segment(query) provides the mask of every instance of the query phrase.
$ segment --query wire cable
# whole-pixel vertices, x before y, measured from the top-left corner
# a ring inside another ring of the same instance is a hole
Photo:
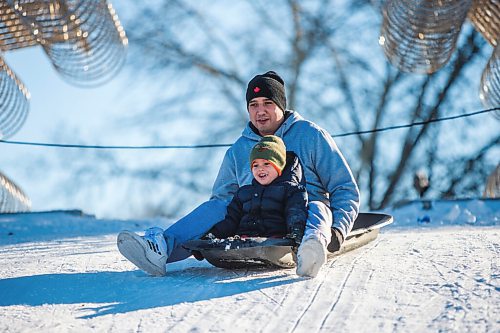
[[[494,107],[496,108],[487,109],[469,113],[458,115],[431,119],[426,121],[414,122],[409,124],[389,126],[390,127],[379,128],[371,130],[344,133],[342,134],[332,135],[332,137],[343,137],[353,135],[365,134],[378,132],[382,132],[392,130],[417,126],[421,126],[430,123],[439,122],[451,120],[468,117],[476,115],[495,111],[500,110],[500,107]]]
[[[210,144],[188,145],[146,145],[142,146],[120,145],[93,145],[71,144],[44,143],[38,142],[15,141],[7,140],[0,140],[0,143],[20,145],[37,146],[63,148],[95,149],[133,149],[137,150],[158,149],[195,149],[210,148],[229,147],[233,144]],[[390,126],[368,130],[349,132],[332,135],[333,138],[367,134],[378,132],[382,132],[399,129],[425,125],[425,124],[446,121],[473,116],[500,110],[500,106],[492,108],[458,115],[431,119],[426,121],[415,122],[408,124]]]

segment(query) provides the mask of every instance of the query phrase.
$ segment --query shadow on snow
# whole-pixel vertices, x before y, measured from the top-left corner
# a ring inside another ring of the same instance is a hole
[[[158,278],[150,277],[140,271],[114,272],[68,273],[36,275],[4,279],[0,280],[0,306],[26,305],[33,306],[39,306],[45,304],[81,304],[82,312],[94,311],[94,313],[80,316],[82,320],[110,314],[125,313],[138,310],[174,305],[186,302],[195,302],[230,296],[292,283],[303,279],[285,273],[277,275],[267,276],[260,274],[253,274],[245,275],[245,271],[232,271],[209,267],[203,268],[191,268],[181,271],[171,272],[165,277]],[[87,303],[108,303],[99,307],[90,307]]]

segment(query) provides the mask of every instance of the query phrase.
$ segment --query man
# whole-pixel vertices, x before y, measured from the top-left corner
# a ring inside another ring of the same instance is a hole
[[[251,183],[252,174],[248,167],[248,155],[253,146],[265,135],[275,135],[282,138],[288,150],[295,152],[303,165],[309,199],[308,216],[305,233],[298,251],[297,275],[315,277],[326,260],[327,249],[332,252],[337,251],[351,229],[359,210],[359,191],[351,171],[333,139],[326,131],[315,124],[302,118],[297,112],[286,110],[285,88],[283,79],[272,70],[261,75],[257,75],[249,82],[246,93],[247,107],[250,121],[243,131],[241,136],[227,151],[213,187],[211,199],[200,206],[163,232],[160,228],[149,229],[143,238],[127,230],[118,235],[118,246],[121,253],[138,267],[153,275],[166,275],[165,264],[188,258],[192,253],[182,248],[182,244],[188,240],[201,238],[214,224],[224,219],[227,206],[239,187]]]

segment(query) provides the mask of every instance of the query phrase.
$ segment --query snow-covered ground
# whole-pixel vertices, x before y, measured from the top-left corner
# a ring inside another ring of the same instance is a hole
[[[122,229],[140,230],[153,225],[168,226],[170,222],[162,219],[134,221],[101,220],[74,212],[0,215],[0,332],[36,331],[49,332],[370,332],[500,332],[500,208],[500,200],[435,201],[430,210],[422,210],[422,203],[416,202],[388,211],[396,218],[393,224],[384,228],[376,240],[361,248],[329,260],[315,279],[298,278],[292,270],[223,270],[192,258],[168,266],[169,274],[162,278],[152,278],[137,270],[118,253],[115,243],[116,233]]]

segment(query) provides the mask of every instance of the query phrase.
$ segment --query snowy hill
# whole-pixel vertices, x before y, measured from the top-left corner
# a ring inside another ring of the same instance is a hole
[[[223,270],[192,258],[168,266],[169,274],[163,278],[152,278],[137,270],[119,254],[116,248],[116,233],[122,229],[141,230],[153,225],[167,226],[172,222],[163,219],[126,221],[97,219],[78,211],[17,214],[0,214],[0,331],[85,332],[335,332],[500,332],[500,326],[500,240],[500,200],[433,201],[430,209],[424,210],[422,202],[413,202],[386,212],[395,216],[395,222],[384,229],[375,241],[361,248],[329,260],[316,279],[299,278],[290,270]]]

